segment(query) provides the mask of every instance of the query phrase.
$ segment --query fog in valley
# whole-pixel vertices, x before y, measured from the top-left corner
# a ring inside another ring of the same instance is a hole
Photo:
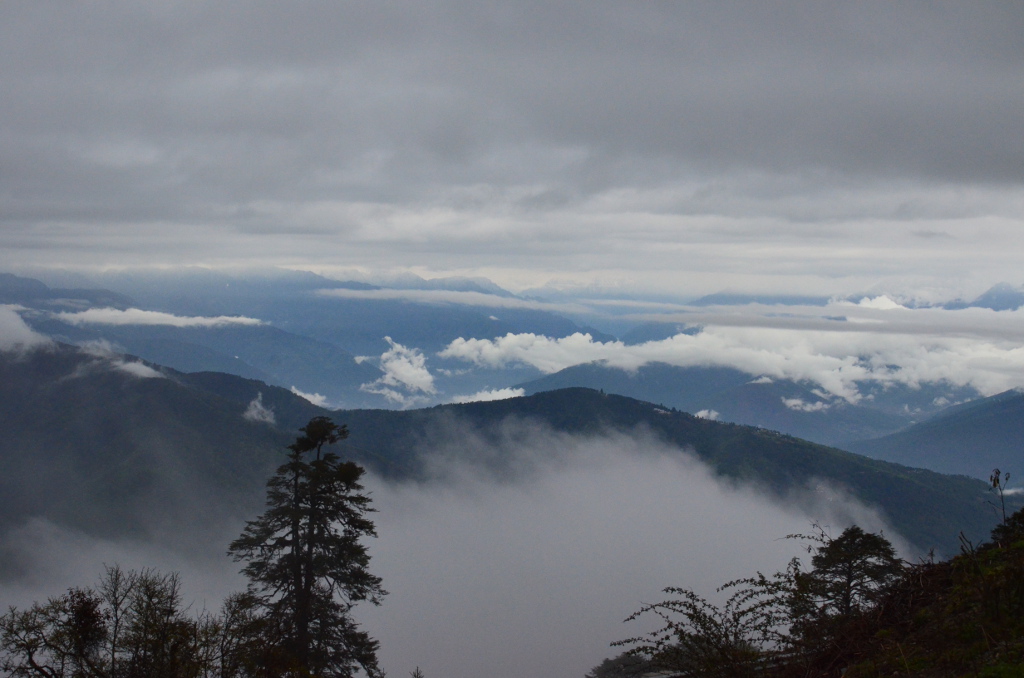
[[[760,570],[771,574],[802,553],[799,542],[783,539],[785,534],[810,531],[811,520],[830,527],[834,535],[850,522],[897,537],[872,510],[847,499],[838,488],[812,486],[781,501],[749,486],[737,486],[714,479],[704,465],[643,433],[582,437],[559,434],[516,421],[506,424],[498,442],[487,443],[454,423],[443,439],[431,439],[427,480],[390,482],[371,475],[366,483],[373,496],[379,537],[371,543],[371,570],[382,577],[389,594],[381,607],[359,606],[356,616],[381,644],[381,665],[390,675],[402,677],[418,666],[431,678],[581,676],[604,658],[619,653],[607,644],[643,631],[642,624],[621,622],[642,604],[662,600],[661,588],[680,585],[711,597],[719,584]],[[104,563],[181,572],[186,599],[195,609],[217,609],[223,596],[245,584],[224,550],[242,527],[225,506],[221,519],[208,512],[194,517],[203,529],[188,524],[154,542],[98,540],[37,520],[10,531],[2,541],[8,568],[0,589],[2,603],[22,605],[98,579]],[[192,534],[209,535],[203,544],[190,544]]]

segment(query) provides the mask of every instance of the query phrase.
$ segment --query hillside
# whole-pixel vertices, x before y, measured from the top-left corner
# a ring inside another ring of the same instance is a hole
[[[574,366],[520,385],[527,395],[555,389],[580,386],[621,394],[693,413],[703,412],[720,420],[772,429],[822,444],[844,447],[850,441],[879,437],[901,429],[940,410],[936,402],[956,401],[977,395],[972,390],[941,384],[927,385],[914,389],[893,385],[883,389],[874,384],[862,384],[863,404],[854,404],[822,394],[815,386],[784,379],[773,379],[728,367],[712,366],[676,366],[652,362],[631,372],[596,362]]]
[[[961,474],[987,479],[995,467],[1010,472],[1016,477],[1024,477],[1024,449],[1021,442],[1024,438],[1024,394],[1015,389],[1000,394],[955,406],[926,421],[885,437],[853,443],[846,447],[852,451],[876,458],[882,458],[913,466],[927,467],[944,473]]]
[[[253,490],[261,486],[290,438],[284,430],[242,417],[243,409],[234,402],[188,384],[171,371],[157,372],[146,365],[87,354],[66,346],[21,355],[0,354],[0,460],[5,471],[0,477],[0,524],[9,524],[31,516],[40,516],[99,535],[145,534],[163,525],[178,524],[206,511],[222,511],[233,505],[241,516],[258,506],[259,496]]]
[[[859,649],[845,675],[854,678],[884,675],[912,675],[940,678],[975,675],[993,678],[1021,676],[1024,662],[1024,543],[1018,533],[1017,540],[968,550],[950,561],[922,565],[914,569],[884,602],[874,623],[862,629],[862,637],[850,643]]]
[[[751,481],[782,496],[793,489],[824,481],[846,489],[867,505],[880,507],[899,533],[924,549],[935,547],[948,553],[956,551],[958,531],[981,538],[994,524],[986,483],[962,477],[945,475],[868,458],[764,429],[705,420],[682,412],[665,410],[651,403],[577,387],[495,402],[482,402],[402,412],[365,410],[337,413],[352,429],[351,443],[403,464],[415,464],[415,450],[436,431],[457,420],[485,439],[500,435],[499,423],[510,417],[538,422],[557,431],[587,434],[610,430],[624,431],[647,430],[677,447],[690,449],[719,475],[736,480]]]
[[[504,400],[407,411],[363,410],[327,412],[280,388],[225,374],[184,374],[126,361],[123,357],[93,355],[60,345],[22,355],[0,353],[0,424],[5,430],[0,456],[6,472],[0,480],[0,511],[6,522],[37,514],[99,534],[144,533],[155,522],[186,520],[190,515],[229,506],[234,514],[247,515],[260,499],[264,480],[298,427],[312,416],[328,414],[353,432],[342,451],[386,475],[400,478],[421,473],[425,456],[438,445],[456,448],[462,439],[500,440],[510,419],[573,434],[646,431],[681,449],[690,449],[720,476],[753,483],[783,497],[794,490],[824,481],[883,511],[895,529],[922,549],[934,546],[950,553],[961,529],[973,538],[987,533],[993,523],[985,483],[877,461],[766,430],[706,420],[641,401],[585,389],[569,389]],[[243,416],[259,398],[263,421]],[[477,450],[469,446],[458,453],[471,458]]]

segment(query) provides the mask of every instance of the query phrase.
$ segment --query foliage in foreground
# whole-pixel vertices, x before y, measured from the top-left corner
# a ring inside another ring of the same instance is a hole
[[[666,589],[674,598],[645,607],[630,617],[656,615],[663,623],[657,632],[615,643],[632,647],[623,655],[594,668],[589,678],[618,678],[656,673],[666,676],[716,676],[732,678],[861,677],[903,675],[943,678],[958,676],[1024,676],[1024,513],[1021,509],[993,530],[993,542],[977,548],[965,539],[961,555],[947,561],[910,564],[899,561],[885,538],[851,527],[834,539],[822,531],[811,537],[812,569],[803,572],[797,559],[784,572],[731,582],[719,589],[732,593],[721,608],[684,589]]]

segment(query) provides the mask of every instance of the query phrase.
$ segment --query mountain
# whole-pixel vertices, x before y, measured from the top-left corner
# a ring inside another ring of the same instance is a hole
[[[33,307],[45,308],[57,311],[70,311],[93,307],[108,307],[122,309],[130,307],[133,302],[129,297],[106,289],[50,288],[39,280],[22,277],[7,273],[0,273],[0,304],[15,304]]]
[[[1009,310],[1015,310],[1024,305],[1024,289],[1003,282],[995,285],[980,295],[972,301],[955,301],[944,305],[945,308],[952,310],[974,307],[987,308],[998,311]]]
[[[222,373],[183,374],[123,357],[91,354],[65,345],[22,354],[0,353],[0,460],[6,473],[0,478],[0,514],[7,525],[36,515],[100,535],[144,534],[169,524],[187,524],[198,515],[251,515],[262,497],[262,484],[301,424],[313,416],[328,415],[352,430],[343,452],[389,477],[420,476],[435,442],[456,448],[471,440],[497,441],[508,432],[506,421],[520,421],[570,434],[646,431],[681,449],[689,449],[721,476],[754,484],[783,498],[812,484],[828,483],[883,511],[897,531],[922,548],[955,549],[957,532],[983,536],[993,526],[984,482],[885,463],[765,430],[702,419],[634,399],[576,388],[499,401],[449,405],[410,411],[374,410],[325,411],[283,389]],[[488,459],[497,474],[503,472],[502,459]],[[471,445],[458,452],[465,459],[479,451]]]
[[[60,341],[79,344],[101,340],[111,343],[117,350],[184,372],[221,371],[287,388],[294,387],[305,393],[322,395],[335,406],[358,407],[386,406],[387,402],[382,396],[362,391],[360,387],[383,376],[383,372],[371,363],[357,361],[355,356],[334,344],[291,333],[269,325],[250,325],[232,324],[208,327],[178,327],[170,325],[71,325],[48,317],[32,318],[27,319],[35,330]]]
[[[704,296],[691,302],[691,306],[745,305],[750,304],[779,305],[793,305],[826,306],[831,298],[822,296],[780,295],[757,295],[737,294],[721,292]]]
[[[106,285],[126,292],[144,308],[183,315],[243,315],[260,319],[286,331],[334,344],[357,355],[378,355],[387,349],[386,336],[401,344],[435,354],[457,338],[504,336],[508,333],[532,332],[558,338],[585,331],[604,340],[612,338],[560,315],[533,307],[485,279],[449,278],[426,281],[413,275],[399,280],[393,288],[353,281],[337,281],[306,272],[278,270],[233,274],[203,270],[189,269],[159,273],[110,273],[97,276]],[[437,294],[424,296],[413,293],[419,291]],[[473,294],[465,304],[465,293]]]
[[[208,370],[224,371],[325,396],[333,405],[349,407],[390,407],[443,402],[482,391],[505,388],[541,375],[537,369],[520,365],[497,368],[469,368],[462,360],[441,358],[436,354],[458,338],[489,338],[527,332],[559,339],[578,332],[591,334],[597,342],[615,338],[543,308],[532,307],[535,302],[517,297],[487,280],[475,278],[424,279],[405,275],[388,288],[357,281],[336,281],[308,272],[277,270],[234,274],[198,269],[176,271],[139,273],[119,272],[96,274],[96,279],[127,294],[135,308],[188,317],[244,316],[262,321],[263,327],[193,328],[91,324],[69,328],[47,313],[51,308],[26,300],[21,304],[37,312],[24,314],[35,329],[61,340],[77,343],[104,338],[123,351],[184,371]],[[385,376],[376,368],[396,343],[430,372],[431,386],[392,398],[360,388]],[[42,281],[31,281],[42,293],[48,289]]]
[[[702,366],[681,367],[652,362],[632,372],[599,363],[591,363],[571,367],[519,385],[527,395],[560,388],[581,386],[634,397],[725,421],[767,428],[823,444],[843,446],[849,441],[878,437],[898,430],[940,409],[939,403],[965,399],[977,394],[972,390],[945,384],[923,385],[916,389],[894,386],[883,389],[864,385],[864,404],[854,404],[823,394],[813,386],[782,379],[773,379],[726,367]]]
[[[904,464],[928,468],[945,473],[962,474],[979,478],[988,478],[995,467],[1010,472],[1016,477],[1024,476],[1024,392],[1011,390],[1000,394],[951,407],[928,420],[914,425],[905,430],[882,437],[849,444],[846,449],[876,458],[882,458]]]
[[[0,524],[9,525],[36,515],[101,536],[137,535],[229,506],[254,507],[253,490],[263,482],[288,439],[284,432],[261,422],[246,420],[236,403],[184,383],[176,375],[121,356],[98,356],[63,345],[22,354],[0,353],[0,458],[5,472],[0,476]]]
[[[23,318],[36,331],[66,343],[108,342],[114,349],[185,372],[222,371],[321,396],[335,407],[390,407],[442,402],[461,395],[502,388],[539,375],[538,370],[518,365],[500,369],[467,369],[464,363],[431,355],[457,337],[498,336],[509,332],[532,331],[561,336],[584,330],[564,317],[528,308],[491,309],[387,299],[326,298],[321,290],[373,291],[382,289],[365,283],[332,281],[310,273],[279,271],[260,276],[237,276],[191,269],[187,272],[138,276],[115,273],[103,280],[131,289],[132,298],[103,290],[83,290],[72,303],[42,281],[8,275],[0,277],[0,296],[7,290],[6,301],[24,306]],[[402,402],[362,387],[386,376],[377,365],[384,353],[393,349],[389,337],[413,354],[428,358],[434,388],[412,393]],[[64,321],[53,312],[107,307],[140,309],[177,315],[158,324],[122,324]],[[445,279],[428,282],[418,278],[403,284],[440,292],[472,292],[475,299],[489,295],[498,303],[511,294],[483,279]],[[207,317],[242,315],[262,321],[262,325],[229,323],[214,326],[189,324],[189,317]],[[346,346],[358,347],[358,359]]]
[[[680,449],[689,449],[719,475],[739,481],[750,481],[781,496],[813,483],[826,482],[845,489],[866,504],[879,507],[900,533],[919,546],[929,545],[952,552],[956,550],[956,536],[962,528],[968,535],[985,536],[995,520],[988,504],[988,484],[963,477],[949,476],[872,459],[762,429],[712,421],[630,398],[582,388],[572,388],[498,401],[451,405],[411,411],[352,411],[337,414],[350,425],[354,445],[401,463],[404,468],[414,468],[417,462],[413,452],[439,430],[451,430],[453,420],[472,432],[468,439],[496,440],[503,430],[498,424],[510,418],[534,422],[560,432],[591,435],[605,431],[648,431]]]

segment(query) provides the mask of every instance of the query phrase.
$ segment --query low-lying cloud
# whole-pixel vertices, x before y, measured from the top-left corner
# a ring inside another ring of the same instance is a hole
[[[781,400],[788,409],[801,412],[815,412],[824,411],[830,408],[832,404],[822,401],[817,401],[810,403],[800,398],[783,398]]]
[[[138,360],[133,360],[122,354],[109,342],[102,339],[85,343],[78,348],[81,352],[96,359],[92,362],[79,365],[72,377],[82,376],[98,370],[117,370],[141,379],[160,378],[167,377],[162,372]]]
[[[243,413],[243,418],[249,421],[273,424],[277,421],[273,409],[264,405],[263,400],[262,392],[259,392],[255,398],[249,403],[246,409]]]
[[[646,435],[571,436],[512,422],[498,439],[489,441],[455,424],[444,439],[424,452],[430,456],[427,480],[398,482],[368,477],[379,538],[370,542],[371,570],[382,576],[389,594],[381,607],[359,606],[355,616],[381,644],[381,664],[390,675],[405,675],[418,665],[427,676],[518,678],[525,676],[579,676],[616,651],[607,644],[642,630],[621,621],[642,604],[661,599],[663,586],[683,586],[713,598],[715,587],[732,578],[782,569],[791,557],[803,555],[799,544],[781,538],[788,533],[807,532],[813,519],[837,531],[853,521],[874,532],[886,526],[876,513],[823,484],[798,489],[784,500],[716,479],[701,462]],[[245,586],[237,567],[224,554],[225,545],[241,531],[241,521],[233,518],[200,533],[202,539],[146,542],[95,538],[37,519],[4,534],[4,557],[23,566],[0,579],[0,605],[25,604],[95,580],[105,563],[180,572],[193,609],[216,609],[224,595]]]
[[[319,407],[327,407],[328,403],[327,397],[319,393],[308,393],[300,390],[294,386],[291,386],[290,391],[296,395]]]
[[[463,395],[452,398],[451,403],[464,403],[501,400],[525,395],[525,390],[522,388],[510,388],[492,389],[485,389],[469,395]]]
[[[14,305],[0,305],[0,351],[23,351],[42,346],[50,345],[52,343],[50,339],[32,330],[24,321],[18,312],[22,308]]]
[[[409,407],[426,401],[428,397],[436,394],[437,390],[434,384],[434,378],[426,366],[426,358],[419,349],[406,347],[394,341],[389,337],[384,337],[391,348],[380,356],[378,367],[385,373],[379,379],[362,385],[360,389],[366,392],[382,395],[389,401],[405,407]]]
[[[260,325],[264,323],[259,319],[241,316],[217,316],[213,317],[195,316],[180,316],[169,313],[132,308],[125,310],[110,308],[96,308],[77,312],[60,312],[52,315],[60,321],[75,325],[89,324],[108,325],[157,325],[179,327],[221,327],[229,325]]]
[[[519,678],[523,676],[578,676],[617,651],[607,645],[639,630],[621,621],[644,602],[660,601],[665,585],[687,587],[714,598],[714,588],[732,578],[782,569],[791,557],[802,554],[798,544],[781,538],[786,534],[808,532],[810,520],[819,520],[837,532],[853,521],[871,530],[886,529],[878,515],[823,484],[797,490],[787,501],[771,498],[755,489],[721,482],[694,458],[641,434],[580,437],[512,425],[500,443],[490,445],[461,430],[434,467],[430,483],[372,483],[380,539],[371,545],[375,567],[391,594],[380,608],[360,609],[359,616],[382,644],[382,667],[392,675],[404,675],[418,665],[427,676]],[[475,450],[479,465],[465,465],[466,449]],[[490,463],[500,460],[503,470],[496,480]]]

